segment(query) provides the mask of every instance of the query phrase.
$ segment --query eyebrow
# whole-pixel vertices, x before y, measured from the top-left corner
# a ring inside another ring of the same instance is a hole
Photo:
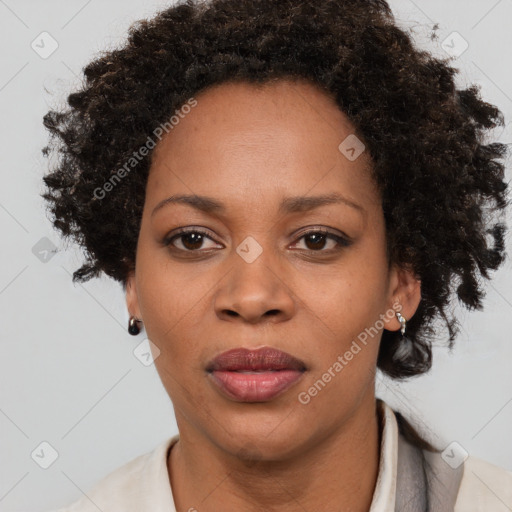
[[[325,205],[343,203],[357,210],[362,213],[365,211],[362,206],[351,201],[339,194],[332,193],[318,196],[298,196],[285,198],[281,203],[279,209],[279,214],[286,214],[309,211]],[[173,204],[184,204],[206,213],[225,213],[226,207],[220,202],[208,196],[190,195],[174,195],[159,202],[152,211],[151,216],[166,205]]]

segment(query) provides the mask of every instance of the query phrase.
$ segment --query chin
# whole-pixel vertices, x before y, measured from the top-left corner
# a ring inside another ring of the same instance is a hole
[[[302,452],[303,446],[307,441],[307,435],[303,427],[285,421],[286,414],[281,413],[277,419],[274,415],[269,419],[263,418],[259,421],[253,417],[247,417],[246,422],[238,417],[232,422],[223,422],[223,428],[219,428],[215,433],[210,432],[209,437],[214,438],[217,445],[225,451],[242,459],[261,461],[269,461],[284,460],[292,457]],[[289,441],[293,440],[293,444]]]

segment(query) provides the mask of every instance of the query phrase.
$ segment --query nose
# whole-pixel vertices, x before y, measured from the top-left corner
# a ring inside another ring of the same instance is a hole
[[[233,253],[233,263],[231,269],[220,283],[220,287],[215,296],[215,308],[217,316],[224,320],[239,321],[254,324],[265,322],[275,323],[285,321],[291,318],[295,311],[296,303],[293,292],[286,277],[287,273],[275,262],[276,258],[270,258],[270,251],[263,251],[257,259],[251,262],[245,261],[238,253]]]

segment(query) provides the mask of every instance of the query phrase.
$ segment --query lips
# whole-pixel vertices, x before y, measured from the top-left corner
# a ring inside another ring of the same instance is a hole
[[[240,348],[230,350],[221,354],[214,359],[207,368],[207,371],[270,371],[291,370],[304,371],[306,368],[304,363],[283,351],[267,347],[265,347],[255,350]]]
[[[265,347],[255,350],[240,348],[230,350],[221,354],[211,361],[206,369],[213,384],[224,396],[232,400],[243,402],[263,402],[271,400],[284,392],[302,377],[307,368],[303,362],[287,353],[270,347]]]

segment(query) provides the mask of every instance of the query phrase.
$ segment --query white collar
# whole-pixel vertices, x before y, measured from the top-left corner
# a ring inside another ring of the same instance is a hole
[[[371,505],[369,512],[393,512],[395,508],[397,477],[398,432],[398,426],[394,412],[383,400],[377,399],[377,408],[382,430],[378,476]]]

